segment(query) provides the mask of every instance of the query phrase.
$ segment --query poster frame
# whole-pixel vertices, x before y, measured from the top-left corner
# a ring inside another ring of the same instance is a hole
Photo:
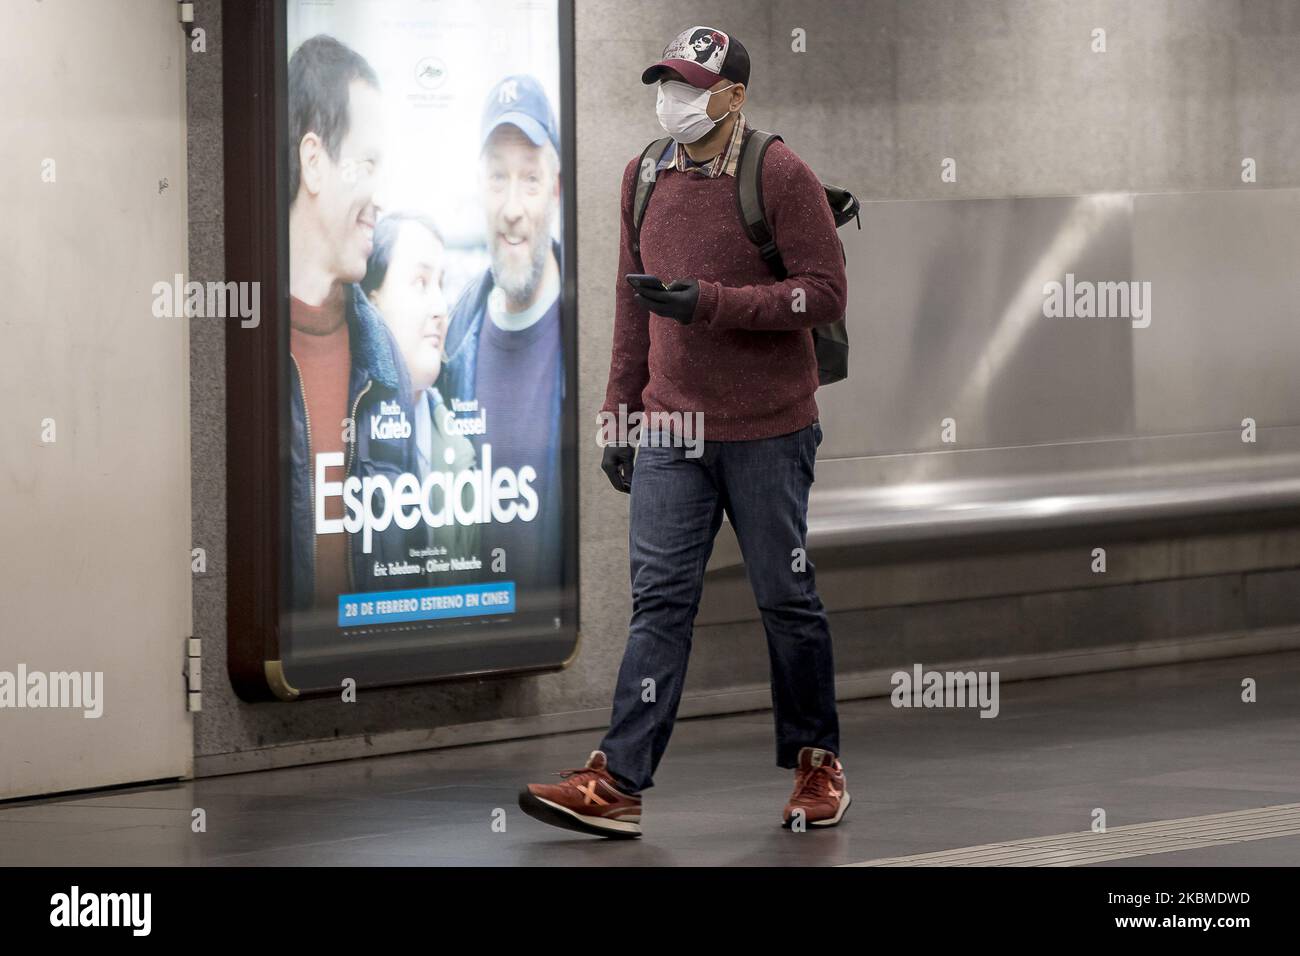
[[[289,300],[287,200],[287,12],[289,0],[222,0],[224,211],[226,281],[260,283],[260,323],[253,328],[230,327],[226,336],[227,671],[237,695],[247,701],[290,701],[339,692],[338,686],[294,687],[285,669],[281,638],[284,582],[290,548],[280,523],[286,508],[288,449],[281,439],[288,420],[288,324],[284,320]],[[387,687],[558,670],[573,662],[580,643],[578,553],[579,533],[577,447],[577,227],[573,0],[558,0],[563,246],[562,298],[565,383],[560,454],[564,509],[564,581],[560,628],[504,648],[485,640],[478,652],[468,649],[455,667],[424,671],[395,668],[386,678],[358,681],[358,686]]]

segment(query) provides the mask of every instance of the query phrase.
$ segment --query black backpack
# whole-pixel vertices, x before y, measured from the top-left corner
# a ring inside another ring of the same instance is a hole
[[[778,280],[784,279],[787,273],[767,222],[763,205],[760,173],[767,148],[775,140],[782,139],[779,134],[754,129],[747,133],[742,143],[736,178],[738,204],[746,233]],[[818,366],[819,385],[827,385],[845,379],[848,373],[848,340],[845,319],[841,318],[835,322],[811,328]],[[658,163],[673,140],[667,136],[648,144],[638,160],[638,178],[633,204],[633,250],[639,256],[639,232],[656,180]],[[851,192],[838,186],[822,183],[837,229],[854,219],[860,227],[860,202]],[[647,157],[654,157],[651,167],[646,169]]]

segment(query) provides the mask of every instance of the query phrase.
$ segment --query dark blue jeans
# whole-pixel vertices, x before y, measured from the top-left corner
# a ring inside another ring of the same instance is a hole
[[[795,768],[800,748],[813,745],[839,753],[832,644],[825,610],[816,592],[813,565],[806,557],[806,513],[822,426],[815,422],[802,430],[772,438],[747,441],[703,441],[701,456],[689,457],[687,447],[653,447],[649,433],[644,433],[633,471],[630,512],[632,614],[628,640],[615,691],[611,724],[602,744],[611,774],[630,794],[649,788],[672,731],[681,696],[706,564],[725,511],[736,533],[767,638],[776,736],[776,763],[782,768]]]

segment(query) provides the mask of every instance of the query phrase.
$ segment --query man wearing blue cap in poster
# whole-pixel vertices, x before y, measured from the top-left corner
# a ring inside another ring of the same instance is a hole
[[[475,436],[479,463],[487,470],[482,447],[490,446],[490,472],[509,468],[522,484],[528,467],[537,473],[531,484],[539,511],[526,520],[528,496],[521,492],[514,520],[483,525],[483,555],[487,571],[498,547],[505,552],[505,578],[515,582],[519,610],[556,601],[562,581],[559,453],[564,376],[562,340],[560,247],[553,238],[561,197],[559,128],[552,107],[536,78],[516,74],[497,82],[488,96],[481,123],[481,189],[486,219],[486,238],[491,264],[480,279],[470,283],[453,309],[447,334],[446,361],[438,386],[460,420],[484,419],[485,433]]]

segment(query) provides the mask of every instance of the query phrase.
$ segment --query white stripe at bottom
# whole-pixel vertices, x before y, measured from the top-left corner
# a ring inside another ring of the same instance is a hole
[[[845,865],[856,867],[907,866],[1075,866],[1184,850],[1300,835],[1300,804],[1288,804],[1233,812],[1121,826],[1102,832],[1076,832],[912,855],[876,859]]]

